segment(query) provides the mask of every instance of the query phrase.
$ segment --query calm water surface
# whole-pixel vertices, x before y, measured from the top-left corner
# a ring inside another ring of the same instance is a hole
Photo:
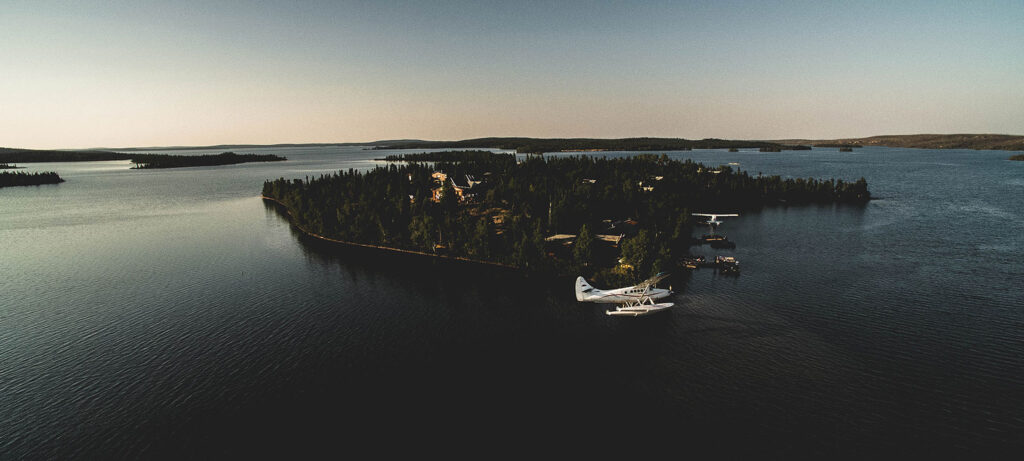
[[[575,303],[570,281],[544,281],[490,269],[325,247],[295,234],[277,211],[257,198],[264,179],[312,176],[348,168],[367,169],[385,152],[344,147],[245,150],[286,155],[289,162],[164,170],[128,170],[128,162],[25,164],[27,171],[58,171],[66,184],[0,189],[0,458],[228,456],[310,448],[345,451],[368,446],[384,451],[404,448],[389,438],[432,440],[435,450],[470,440],[493,448],[552,441],[598,449],[617,435],[641,433],[685,451],[695,447],[761,454],[978,454],[1024,450],[1024,174],[1024,162],[1007,162],[1008,153],[867,148],[843,155],[833,149],[782,153],[695,151],[668,154],[713,164],[736,162],[747,172],[803,177],[867,178],[876,200],[864,207],[826,206],[776,207],[730,219],[723,229],[737,245],[744,273],[738,278],[719,277],[707,269],[674,278],[677,307],[666,314],[636,319],[608,318],[600,306]],[[694,247],[693,252],[714,256],[717,251]]]

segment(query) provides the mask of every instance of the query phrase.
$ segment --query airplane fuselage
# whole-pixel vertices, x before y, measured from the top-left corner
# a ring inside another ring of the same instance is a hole
[[[665,298],[673,294],[671,290],[659,288],[649,288],[645,289],[634,286],[610,290],[601,290],[591,287],[581,276],[577,280],[576,296],[578,301],[585,302],[619,304],[640,302],[648,299],[655,300]]]

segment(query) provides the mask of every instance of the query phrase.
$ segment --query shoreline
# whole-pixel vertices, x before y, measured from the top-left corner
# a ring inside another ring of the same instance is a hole
[[[314,233],[298,225],[293,218],[291,211],[288,207],[278,200],[261,194],[260,198],[264,200],[272,202],[278,206],[283,208],[288,217],[289,224],[306,235],[326,242],[338,244],[407,254],[423,256],[444,260],[474,263],[481,264],[510,269],[518,269],[517,267],[501,263],[489,261],[473,259],[459,256],[452,256],[427,253],[422,251],[412,250],[361,243],[341,240],[331,238]]]

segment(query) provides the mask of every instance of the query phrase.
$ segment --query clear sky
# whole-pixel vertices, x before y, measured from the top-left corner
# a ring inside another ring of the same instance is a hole
[[[416,1],[75,1],[65,2],[0,0],[0,146],[38,148],[111,147],[237,143],[351,142],[401,138],[456,139],[489,136],[573,137],[662,137],[756,139],[856,137],[883,134],[938,133],[1024,133],[1024,1],[752,1],[748,2]]]

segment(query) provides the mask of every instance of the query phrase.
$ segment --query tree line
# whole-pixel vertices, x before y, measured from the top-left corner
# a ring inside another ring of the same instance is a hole
[[[199,155],[195,156],[189,155],[145,154],[131,154],[131,161],[137,169],[170,168],[226,165],[253,162],[283,161],[287,158],[271,154],[262,155],[252,154],[236,154],[232,152],[226,152],[216,155]]]
[[[515,150],[520,153],[537,153],[582,150],[639,151],[671,151],[701,149],[747,148],[771,147],[786,150],[803,147],[785,145],[764,141],[750,141],[709,138],[698,140],[692,140],[681,138],[655,138],[647,137],[612,139],[588,138],[554,138],[550,139],[528,138],[501,138],[493,137],[455,141],[431,141],[409,140],[384,143],[376,143],[375,149],[497,148],[507,150]]]
[[[0,172],[0,187],[37,185],[48,184],[57,184],[65,181],[55,172],[39,172],[35,173],[15,172]]]
[[[0,164],[10,163],[99,161],[116,160],[129,160],[135,164],[135,168],[168,168],[202,166],[225,165],[252,162],[283,161],[288,159],[275,155],[237,154],[233,152],[226,152],[215,155],[178,155],[134,153],[123,153],[104,151],[70,151],[0,148]]]
[[[402,161],[409,162],[435,162],[439,161],[448,162],[457,162],[486,160],[493,153],[489,151],[475,150],[465,150],[461,151],[453,151],[431,152],[404,154],[394,154],[388,155],[381,159],[376,159],[392,162],[398,162]]]

